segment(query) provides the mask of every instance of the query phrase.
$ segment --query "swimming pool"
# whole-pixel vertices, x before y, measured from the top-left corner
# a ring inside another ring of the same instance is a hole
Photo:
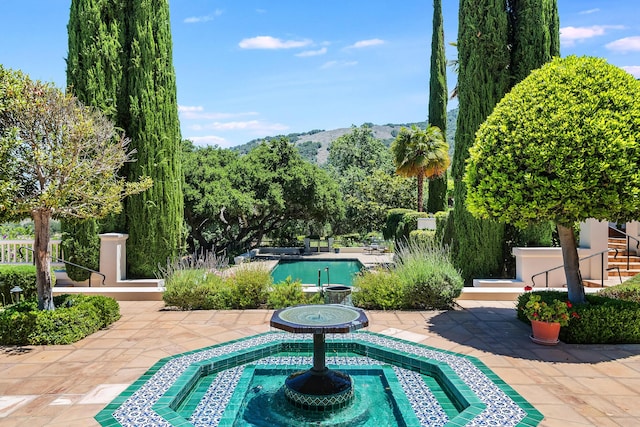
[[[362,263],[355,259],[349,259],[347,260],[280,260],[271,273],[274,283],[278,283],[284,281],[289,277],[293,280],[299,280],[304,284],[318,285],[319,276],[321,286],[330,285],[342,285],[351,286],[353,277],[361,271],[364,267]]]

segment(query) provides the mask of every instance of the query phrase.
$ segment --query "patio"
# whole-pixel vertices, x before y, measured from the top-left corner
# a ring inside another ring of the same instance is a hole
[[[97,426],[94,416],[109,402],[161,358],[231,340],[268,331],[272,310],[226,311],[164,311],[162,301],[121,301],[122,318],[109,329],[97,333],[73,345],[23,348],[8,347],[0,348],[0,426]],[[635,403],[640,396],[640,345],[579,346],[560,343],[557,347],[538,346],[529,340],[529,328],[516,320],[512,302],[461,300],[461,309],[447,312],[368,312],[371,331],[477,357],[546,416],[540,426],[640,426],[640,410]]]

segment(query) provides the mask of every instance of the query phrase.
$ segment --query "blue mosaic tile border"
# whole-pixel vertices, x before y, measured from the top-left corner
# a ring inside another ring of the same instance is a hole
[[[419,372],[393,366],[392,370],[395,374],[403,391],[422,426],[440,427],[445,425],[449,419],[436,397],[423,379]],[[195,426],[214,426],[219,425],[227,404],[231,398],[243,370],[243,366],[220,372],[207,391],[189,420]],[[291,356],[285,357],[273,356],[256,361],[254,365],[259,366],[282,367],[290,367],[294,366],[298,369],[311,366],[313,362],[312,356]],[[327,365],[338,366],[341,371],[349,367],[384,366],[383,362],[367,357],[332,356]]]
[[[456,425],[479,426],[493,425],[506,427],[522,425],[535,426],[543,419],[542,415],[477,359],[373,333],[361,332],[327,337],[327,342],[354,351],[410,372],[415,370],[428,373],[439,372],[450,386],[448,391],[467,406],[452,422]],[[165,426],[194,425],[170,409],[170,404],[181,397],[179,392],[187,393],[197,375],[192,366],[199,365],[201,370],[205,361],[207,373],[218,372],[259,360],[266,360],[280,351],[283,343],[310,343],[311,335],[297,335],[270,332],[179,355],[161,360],[95,417],[102,426],[138,426],[142,425]],[[422,403],[411,404],[423,425],[432,425],[429,416],[439,420],[439,416],[432,413],[421,414],[416,408]],[[169,389],[180,391],[175,395],[165,396]],[[407,395],[410,401],[419,394],[410,391]],[[303,358],[294,357],[295,363],[301,363]],[[333,363],[332,356],[327,356],[327,363]],[[403,378],[403,371],[397,371],[398,378]],[[410,373],[405,378],[409,382],[413,381]],[[456,375],[446,374],[448,370]],[[191,369],[192,373],[183,377]],[[464,391],[471,390],[473,395]]]

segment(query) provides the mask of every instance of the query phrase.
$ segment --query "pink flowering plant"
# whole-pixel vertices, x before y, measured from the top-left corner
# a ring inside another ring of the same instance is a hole
[[[565,302],[556,299],[549,303],[542,301],[540,295],[532,294],[522,310],[529,320],[536,320],[544,322],[555,322],[560,323],[561,326],[567,326],[571,316],[576,317],[577,313],[574,312],[570,313],[572,306],[571,302],[567,301]]]

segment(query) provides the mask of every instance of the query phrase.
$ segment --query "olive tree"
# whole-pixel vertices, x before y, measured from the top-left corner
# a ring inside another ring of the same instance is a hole
[[[494,219],[523,226],[550,219],[556,224],[562,249],[569,299],[576,304],[585,301],[573,225],[589,218],[616,221],[638,219],[640,210],[640,84],[631,75],[599,58],[571,56],[563,59],[558,58],[531,73],[505,96],[478,130],[466,169],[465,181],[468,191],[466,200],[469,211],[477,217]]]
[[[32,80],[20,72],[8,70],[0,66],[0,176],[0,220],[21,219],[30,215],[35,225],[34,255],[36,266],[36,281],[39,309],[54,309],[51,289],[49,224],[52,218],[81,218],[100,217],[121,210],[121,201],[125,196],[143,191],[151,186],[150,178],[143,177],[138,182],[128,183],[118,176],[118,172],[124,164],[132,160],[132,152],[127,151],[128,140],[117,133],[114,125],[95,109],[83,106],[75,97],[64,93],[50,84]]]

